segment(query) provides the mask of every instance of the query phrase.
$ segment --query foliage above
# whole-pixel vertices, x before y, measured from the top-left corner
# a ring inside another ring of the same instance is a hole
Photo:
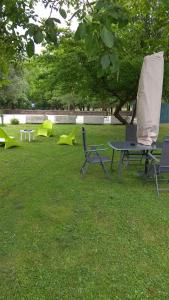
[[[91,56],[92,57],[99,55],[101,56],[101,63],[104,70],[109,65],[115,68],[115,59],[113,55],[112,50],[116,43],[115,33],[112,32],[112,23],[116,24],[120,23],[121,25],[126,23],[126,15],[123,14],[123,9],[118,5],[113,3],[115,1],[110,0],[108,5],[106,0],[100,0],[95,2],[83,1],[68,0],[63,1],[45,0],[40,1],[36,0],[12,0],[14,1],[1,0],[0,5],[0,22],[1,32],[0,30],[1,52],[3,55],[3,61],[5,61],[6,65],[25,49],[30,58],[34,53],[35,45],[43,42],[44,40],[48,43],[52,43],[57,46],[59,30],[58,26],[61,22],[61,20],[66,19],[69,25],[70,18],[67,17],[70,7],[73,7],[75,11],[72,18],[75,16],[79,18],[80,24],[77,31],[76,37],[80,38],[85,35],[86,48]],[[35,6],[38,2],[42,2],[45,7],[49,7],[51,12],[47,19],[42,19],[35,14]],[[1,72],[4,72],[5,66],[1,60],[0,62]],[[52,11],[56,11],[59,17],[51,17]],[[102,53],[98,53],[100,41],[102,44]],[[67,8],[67,12],[65,11],[64,6]],[[23,34],[20,34],[22,28]]]
[[[50,17],[45,20],[39,18],[35,13],[35,5],[41,1],[33,0],[1,0],[0,3],[0,55],[0,87],[5,83],[5,78],[7,74],[9,65],[15,61],[23,54],[24,50],[26,50],[28,56],[31,57],[34,53],[35,45],[33,44],[38,44],[44,41],[44,39],[48,42],[57,43],[57,35],[58,31],[57,24],[60,23],[60,20],[55,18],[50,18]],[[51,5],[51,10],[54,3],[58,2],[60,8],[62,6],[60,1],[42,1],[46,5],[44,6]],[[64,10],[59,8],[60,17],[66,17]]]
[[[147,54],[152,54],[153,52],[164,51],[166,57],[169,57],[169,46],[168,42],[169,38],[169,1],[167,0],[131,0],[119,0],[119,3],[127,10],[128,14],[128,23],[126,27],[121,30],[120,35],[121,39],[125,39],[125,45],[124,45],[126,53],[132,46],[133,50],[133,55],[137,55],[141,53],[144,57]]]
[[[114,1],[112,0],[108,1],[104,0],[98,0],[91,9],[90,16],[86,14],[83,18],[79,25],[75,35],[75,39],[81,39],[84,41],[86,52],[90,58],[90,59],[98,62],[98,58],[101,66],[100,71],[101,75],[105,72],[117,72],[119,67],[118,60],[118,50],[120,45],[119,40],[116,33],[118,27],[124,27],[127,23],[127,15],[125,9]],[[99,70],[99,63],[98,65],[98,72]]]

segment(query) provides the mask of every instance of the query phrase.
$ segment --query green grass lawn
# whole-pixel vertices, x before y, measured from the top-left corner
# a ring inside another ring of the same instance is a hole
[[[0,219],[1,237],[0,255],[1,275],[1,282],[0,299],[46,300],[93,300],[122,300],[169,299],[169,192],[164,192],[157,198],[154,183],[145,181],[137,175],[137,171],[144,166],[129,166],[128,170],[124,169],[122,182],[118,180],[117,171],[118,153],[115,157],[115,164],[111,180],[106,180],[100,166],[90,166],[87,174],[83,180],[80,175],[79,171],[84,159],[82,148],[80,126],[77,138],[79,142],[76,146],[61,146],[56,144],[59,135],[70,132],[74,126],[68,125],[54,125],[55,136],[50,138],[39,137],[33,142],[22,142],[21,147],[5,150],[0,146],[0,195],[1,215]],[[87,130],[88,144],[102,143],[107,144],[107,140],[124,140],[124,126],[85,126]],[[19,140],[19,128],[38,128],[34,125],[20,126],[7,126],[3,128]],[[160,129],[160,139],[169,134],[169,126],[163,125]],[[111,155],[111,150],[107,149],[107,154]]]

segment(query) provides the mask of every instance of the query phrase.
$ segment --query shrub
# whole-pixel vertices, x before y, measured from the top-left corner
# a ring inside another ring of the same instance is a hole
[[[19,124],[19,120],[16,118],[12,118],[14,119],[11,119],[10,123],[13,125],[18,125]]]

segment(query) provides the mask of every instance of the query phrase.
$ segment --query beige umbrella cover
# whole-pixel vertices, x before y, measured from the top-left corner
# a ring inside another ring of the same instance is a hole
[[[162,91],[163,79],[164,61],[163,56],[163,52],[159,52],[152,55],[145,56],[144,59],[141,72],[139,83],[137,98],[137,142],[146,145],[150,145],[157,140],[159,129],[160,116],[161,102]]]

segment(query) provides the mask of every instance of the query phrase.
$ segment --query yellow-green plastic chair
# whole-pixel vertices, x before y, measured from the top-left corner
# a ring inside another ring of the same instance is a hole
[[[0,144],[4,144],[5,145],[5,149],[11,148],[16,146],[20,146],[19,145],[15,139],[14,137],[8,136],[8,135],[1,127],[0,129]]]
[[[41,126],[40,124],[40,126],[37,130],[37,136],[44,136],[49,137],[53,135],[53,123],[49,120],[45,120]]]
[[[59,142],[58,140],[57,144],[64,145],[73,145],[77,143],[76,139],[76,135],[78,128],[79,127],[75,127],[69,135],[61,135],[59,138]]]

